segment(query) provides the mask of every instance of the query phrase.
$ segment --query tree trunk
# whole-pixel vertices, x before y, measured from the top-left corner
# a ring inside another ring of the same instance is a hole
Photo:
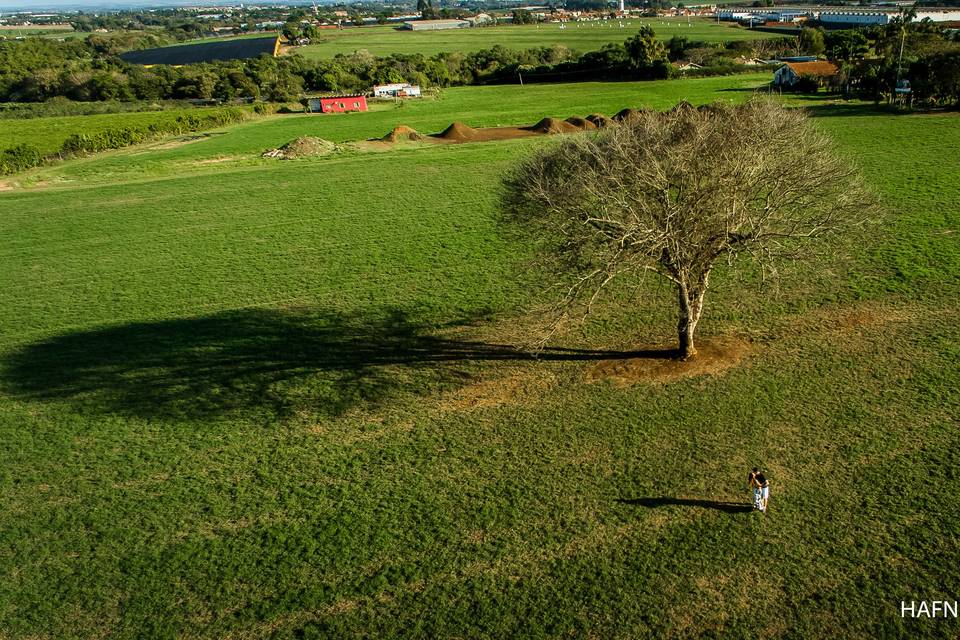
[[[678,285],[679,310],[678,328],[679,354],[681,359],[686,360],[696,355],[695,336],[696,329],[703,310],[703,302],[707,287],[709,272],[700,279],[702,280],[695,285],[691,286],[684,284]]]

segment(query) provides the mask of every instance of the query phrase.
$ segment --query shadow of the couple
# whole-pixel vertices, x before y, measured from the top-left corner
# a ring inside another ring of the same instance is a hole
[[[668,506],[679,506],[696,507],[721,511],[728,513],[747,513],[753,511],[750,504],[722,501],[665,497],[645,497],[643,498],[620,499],[616,501],[623,504],[653,508]]]

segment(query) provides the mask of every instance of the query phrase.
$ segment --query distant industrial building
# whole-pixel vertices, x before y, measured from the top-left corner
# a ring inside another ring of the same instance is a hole
[[[206,43],[181,45],[125,52],[119,56],[125,62],[147,66],[162,65],[179,66],[193,64],[257,58],[262,55],[278,56],[280,47],[280,38],[276,36],[261,38],[243,38]]]
[[[824,26],[839,28],[878,25],[885,25],[901,14],[899,9],[859,8],[854,10],[840,9],[836,7],[803,6],[799,7],[777,7],[750,9],[738,8],[717,9],[716,15],[719,20],[736,21],[756,26],[773,23],[795,23],[809,20],[821,22]],[[960,10],[931,8],[921,8],[916,10],[916,21],[928,19],[934,22],[947,22],[960,21]]]
[[[310,112],[315,113],[339,113],[355,111],[356,112],[363,112],[369,110],[365,96],[360,94],[347,94],[345,95],[336,95],[312,97],[307,99],[307,107]]]
[[[900,14],[895,11],[868,11],[825,10],[818,13],[818,19],[826,26],[857,26],[886,25]],[[928,19],[934,22],[945,22],[960,21],[960,10],[917,9],[915,21],[920,21]]]
[[[442,19],[440,20],[428,20],[408,21],[404,22],[402,28],[407,30],[420,31],[435,30],[454,29],[469,28],[473,25],[467,20],[449,19]]]
[[[421,90],[419,85],[412,85],[405,83],[394,83],[396,84],[376,85],[373,88],[373,96],[379,98],[394,98],[417,97],[421,97]]]

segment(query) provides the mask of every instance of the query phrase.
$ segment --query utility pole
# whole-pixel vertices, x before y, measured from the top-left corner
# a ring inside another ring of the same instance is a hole
[[[905,38],[906,32],[905,25],[901,25],[901,42],[899,52],[897,70],[896,81],[896,85],[899,86],[900,81],[901,77],[902,59]]]
[[[896,80],[893,92],[891,97],[893,102],[898,103],[900,102],[900,96],[902,95],[901,88],[902,58],[906,32],[905,24],[901,26],[901,41],[897,67]]]

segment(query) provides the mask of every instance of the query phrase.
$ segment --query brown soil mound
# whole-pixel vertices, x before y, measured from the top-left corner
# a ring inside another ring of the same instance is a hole
[[[600,128],[607,126],[609,126],[614,123],[611,119],[604,115],[597,113],[587,115],[586,119],[595,125],[595,127]]]
[[[270,150],[261,155],[265,157],[281,159],[294,159],[329,155],[340,150],[339,146],[332,142],[320,138],[312,137],[299,137],[277,149]]]
[[[445,129],[438,137],[447,140],[461,142],[470,141],[476,138],[477,131],[471,127],[460,122],[454,122]]]
[[[606,379],[610,380],[619,386],[627,386],[638,383],[666,383],[681,379],[711,374],[719,374],[739,364],[751,349],[750,343],[741,339],[728,337],[704,340],[698,347],[697,355],[685,361],[674,358],[669,350],[646,350],[642,357],[601,361],[587,370],[586,378],[588,382]]]
[[[582,118],[578,116],[572,116],[569,118],[567,118],[565,122],[581,130],[595,129],[596,127],[595,123],[590,120],[586,118]]]
[[[413,129],[405,125],[401,125],[396,127],[389,133],[382,138],[383,141],[394,143],[404,141],[418,141],[423,139],[423,136]]]
[[[611,118],[618,123],[629,122],[639,118],[642,113],[641,111],[631,108],[624,108]]]
[[[527,129],[544,134],[551,134],[570,133],[578,131],[577,127],[565,121],[554,118],[546,117]]]

